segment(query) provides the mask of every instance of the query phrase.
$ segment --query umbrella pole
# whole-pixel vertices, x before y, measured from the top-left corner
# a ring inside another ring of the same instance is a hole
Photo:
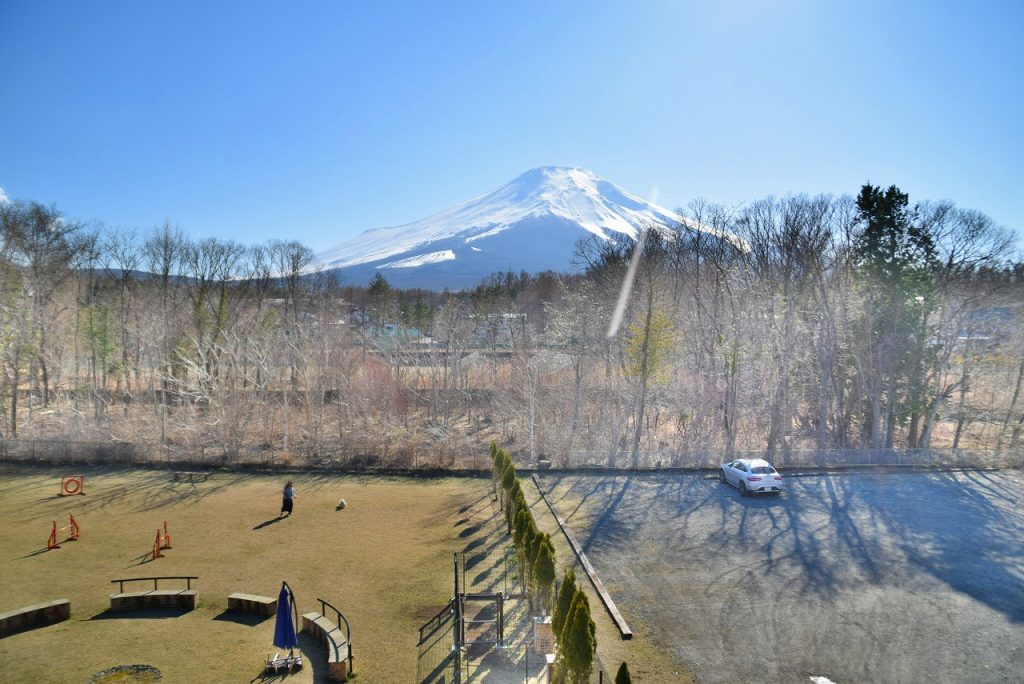
[[[301,663],[301,656],[295,655],[295,649],[297,645],[297,630],[299,623],[296,603],[294,593],[286,581],[282,581],[282,585],[279,598],[277,621],[275,625],[275,645],[289,648],[288,655],[281,659],[290,671],[293,666]],[[283,634],[279,634],[284,624]]]
[[[298,631],[299,623],[297,611],[297,607],[293,591],[290,586],[285,581],[283,585],[287,586],[290,601],[294,617],[294,623],[296,632]],[[294,658],[294,645],[290,650],[290,658]]]

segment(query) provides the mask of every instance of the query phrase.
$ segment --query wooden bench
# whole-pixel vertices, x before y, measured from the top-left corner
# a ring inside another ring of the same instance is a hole
[[[156,609],[169,609],[190,611],[196,608],[197,590],[181,589],[183,590],[153,590],[142,592],[133,592],[119,593],[110,595],[110,611],[115,612],[131,610]]]
[[[173,481],[185,481],[187,482],[206,481],[210,473],[194,471],[174,471],[173,476]]]
[[[16,632],[68,620],[70,616],[70,600],[65,598],[37,604],[5,612],[0,614],[0,638]]]
[[[271,616],[276,613],[278,602],[276,598],[240,593],[234,593],[228,596],[228,610],[244,612],[262,616]]]
[[[302,631],[313,635],[326,647],[328,656],[328,678],[335,681],[344,681],[348,675],[349,671],[350,646],[347,642],[346,636],[336,623],[320,613],[309,613],[302,616]]]

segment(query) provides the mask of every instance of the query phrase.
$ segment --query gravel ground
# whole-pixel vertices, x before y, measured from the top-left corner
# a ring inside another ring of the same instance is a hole
[[[566,516],[625,617],[694,670],[701,682],[809,682],[812,676],[824,676],[840,684],[859,682],[1024,682],[1024,474],[1013,470],[928,473],[843,474],[788,478],[789,491],[779,497],[741,498],[735,489],[696,474],[594,475],[547,475],[542,480],[558,510]]]

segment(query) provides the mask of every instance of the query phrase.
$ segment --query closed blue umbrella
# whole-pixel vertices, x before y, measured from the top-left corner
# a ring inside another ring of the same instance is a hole
[[[279,595],[273,645],[281,648],[294,649],[298,642],[296,634],[295,625],[293,621],[294,601],[290,588],[283,582]]]

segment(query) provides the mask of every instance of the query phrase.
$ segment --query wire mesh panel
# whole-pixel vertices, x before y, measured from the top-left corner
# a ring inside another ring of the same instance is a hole
[[[498,621],[499,617],[497,603],[493,601],[465,601],[463,610],[464,630],[463,637],[467,650],[480,654],[492,649],[499,643]]]
[[[453,602],[449,604],[419,628],[417,679],[418,684],[449,684],[456,681],[457,657],[456,659],[454,628],[455,624]]]
[[[505,596],[513,596],[522,593],[522,587],[518,570],[515,551],[510,548],[500,550],[482,549],[478,551],[458,552],[456,558],[456,571],[460,587],[459,591],[469,594],[502,592]]]
[[[462,682],[477,682],[489,684],[524,684],[541,681],[545,665],[544,658],[533,651],[529,644],[524,642],[514,647],[491,650],[479,657],[468,655],[462,660]]]

